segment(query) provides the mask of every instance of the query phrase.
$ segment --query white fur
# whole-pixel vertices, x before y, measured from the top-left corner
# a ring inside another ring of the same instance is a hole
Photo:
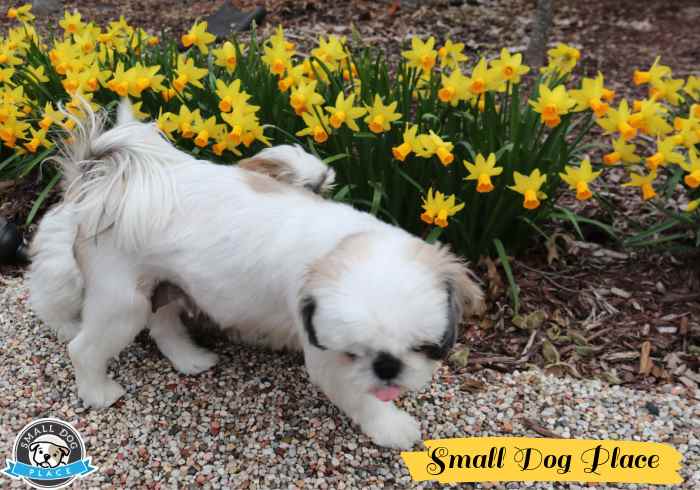
[[[329,167],[315,156],[308,153],[299,145],[280,145],[261,150],[256,156],[264,159],[275,160],[287,163],[286,175],[282,174],[280,177],[296,186],[312,189],[319,193],[324,194],[331,190],[333,186],[335,178],[335,173],[333,169]]]
[[[115,402],[125,391],[106,374],[107,360],[116,356],[147,323],[158,346],[180,371],[192,374],[211,368],[217,356],[193,344],[179,318],[180,306],[176,301],[151,313],[151,292],[162,280],[176,284],[219,325],[236,329],[244,340],[274,348],[302,348],[311,380],[379,445],[408,448],[421,438],[418,422],[389,402],[380,401],[373,393],[388,386],[414,391],[430,381],[436,362],[413,348],[441,342],[449,328],[449,318],[460,317],[463,304],[475,310],[482,297],[463,263],[440,246],[430,246],[402,230],[343,204],[327,201],[294,186],[276,182],[273,192],[264,192],[249,184],[250,171],[204,163],[174,149],[152,126],[122,119],[114,129],[102,133],[89,127],[82,129],[73,147],[60,161],[71,178],[62,207],[44,217],[34,244],[34,261],[30,276],[31,302],[39,316],[71,340],[68,349],[76,371],[77,392],[87,406],[106,407]],[[306,180],[318,183],[317,159],[296,147],[284,146],[262,151],[265,157],[284,161],[301,174],[316,167]],[[376,366],[381,354],[397,361],[402,368],[392,379],[380,379]],[[311,322],[319,347],[313,345],[303,323],[303,307],[311,298],[315,306]],[[82,302],[79,327],[75,324],[78,296]],[[63,278],[72,284],[56,295]],[[78,250],[78,264],[72,250]]]

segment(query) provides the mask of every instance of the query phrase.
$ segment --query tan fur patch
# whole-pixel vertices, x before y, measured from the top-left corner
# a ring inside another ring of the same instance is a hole
[[[292,177],[294,174],[286,163],[281,161],[258,157],[252,157],[241,161],[238,163],[238,167],[260,174],[266,175],[279,182],[292,183]]]
[[[243,176],[244,182],[254,191],[260,193],[282,193],[286,192],[290,189],[273,178],[272,178],[267,175],[261,174],[254,172],[244,172]]]
[[[307,275],[306,287],[313,288],[318,286],[338,281],[342,270],[349,267],[353,264],[368,257],[371,245],[371,234],[362,232],[349,235],[341,240],[335,248],[328,254],[324,257],[316,261],[311,267]]]

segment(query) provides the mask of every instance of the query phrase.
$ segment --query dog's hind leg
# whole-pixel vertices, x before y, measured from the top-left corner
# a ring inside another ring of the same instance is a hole
[[[107,375],[107,365],[110,359],[117,356],[146,325],[150,311],[150,300],[138,286],[136,278],[129,274],[126,264],[110,264],[96,269],[112,271],[109,277],[90,277],[87,282],[86,294],[83,312],[83,323],[80,332],[67,346],[74,367],[79,396],[86,406],[101,408],[110,406],[124,394],[124,389]]]
[[[190,337],[180,318],[182,309],[179,303],[176,301],[159,308],[152,316],[149,322],[150,334],[162,352],[179,372],[190,375],[200,373],[209,369],[217,363],[218,358],[216,354],[196,345]]]

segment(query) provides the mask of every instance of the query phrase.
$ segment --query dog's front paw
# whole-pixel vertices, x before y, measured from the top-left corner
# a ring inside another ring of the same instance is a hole
[[[406,413],[392,406],[391,409],[379,414],[374,414],[375,416],[361,425],[363,430],[372,440],[376,444],[385,447],[404,449],[409,449],[421,440],[420,426],[416,420]]]
[[[179,354],[178,356],[173,356],[172,363],[176,370],[183,374],[190,375],[195,375],[210,369],[218,363],[218,355],[205,349],[197,348]]]
[[[125,394],[125,390],[118,383],[110,379],[100,384],[91,386],[79,388],[78,395],[86,406],[98,409],[106,408],[112,405]]]

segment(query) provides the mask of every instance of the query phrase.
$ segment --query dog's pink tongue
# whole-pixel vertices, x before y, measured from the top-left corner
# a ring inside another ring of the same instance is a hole
[[[380,400],[386,402],[391,401],[397,398],[400,394],[400,387],[394,385],[386,387],[375,388],[370,391],[375,396]]]

